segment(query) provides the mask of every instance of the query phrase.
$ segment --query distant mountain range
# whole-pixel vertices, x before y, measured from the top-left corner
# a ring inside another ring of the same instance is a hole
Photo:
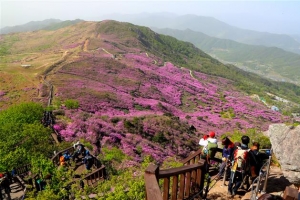
[[[241,29],[229,25],[211,17],[204,17],[192,15],[178,16],[174,14],[167,13],[153,14],[144,13],[137,15],[109,15],[104,18],[113,18],[138,24],[150,26],[156,32],[169,35],[181,40],[193,43],[194,45],[210,54],[212,56],[226,63],[234,64],[244,70],[253,72],[277,81],[285,81],[299,84],[300,76],[300,55],[290,52],[291,48],[295,53],[299,47],[300,35],[295,35],[291,36],[258,32]],[[46,19],[48,20],[30,22],[26,24],[12,27],[6,27],[0,30],[2,34],[6,33],[41,30],[56,30],[83,21],[79,19],[73,20],[62,21],[58,19]],[[1,56],[7,54],[7,45],[3,46],[0,52]],[[244,44],[247,41],[256,45]],[[159,27],[173,27],[171,28],[161,28]]]
[[[197,47],[205,51],[211,55],[216,57],[224,61],[233,63],[238,66],[246,70],[250,70],[251,71],[276,80],[283,80],[298,83],[299,85],[300,76],[300,72],[299,68],[300,64],[300,55],[286,51],[276,47],[269,47],[254,45],[249,45],[236,42],[232,40],[215,38],[202,33],[190,30],[191,29],[183,30],[165,29],[151,28],[155,31],[159,33],[169,35],[181,40],[193,43]]]
[[[300,54],[300,44],[299,40],[297,41],[292,37],[287,35],[281,34],[275,34],[271,33],[248,30],[229,25],[212,17],[208,17],[193,15],[187,15],[179,16],[167,13],[155,14],[142,13],[142,14],[129,15],[123,14],[106,15],[104,18],[130,22],[135,24],[140,25],[151,27],[164,28],[168,28],[181,30],[192,29],[190,30],[201,32],[210,36],[219,38],[224,39],[228,39],[247,44],[254,45],[263,45],[269,47],[277,47],[289,51]]]
[[[39,21],[32,21],[28,23],[21,25],[13,26],[9,27],[5,27],[1,29],[0,28],[0,33],[3,34],[14,33],[19,32],[23,32],[41,30],[54,30],[68,26],[72,24],[75,24],[81,21],[80,19],[63,21],[58,19],[45,19],[47,20]]]

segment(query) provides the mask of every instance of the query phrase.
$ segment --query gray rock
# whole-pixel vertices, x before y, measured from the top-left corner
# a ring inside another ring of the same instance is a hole
[[[283,124],[274,124],[269,126],[269,130],[265,133],[269,136],[272,145],[273,151],[281,166],[281,169],[285,178],[289,180],[292,184],[299,185],[300,183],[300,126],[294,127]]]

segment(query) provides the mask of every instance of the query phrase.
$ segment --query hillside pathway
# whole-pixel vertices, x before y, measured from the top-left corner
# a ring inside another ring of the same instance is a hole
[[[21,186],[18,182],[15,182],[11,184],[10,187],[11,191],[10,196],[11,196],[11,200],[17,200],[21,199],[24,194],[24,191]],[[8,199],[7,195],[6,197],[5,195],[5,199]]]
[[[232,197],[231,197],[227,195],[228,187],[228,181],[225,182],[225,186],[223,186],[223,180],[218,180],[220,181],[214,182],[212,183],[215,184],[211,189],[208,194],[208,200],[250,200],[251,194],[251,190],[250,190],[246,192],[244,190],[240,189],[238,191],[236,196]],[[270,170],[270,174],[268,180],[267,188],[267,192],[276,195],[282,196],[285,189],[285,187],[292,185],[284,178],[282,173],[279,167],[273,166],[271,166]],[[262,194],[258,194],[259,197]]]

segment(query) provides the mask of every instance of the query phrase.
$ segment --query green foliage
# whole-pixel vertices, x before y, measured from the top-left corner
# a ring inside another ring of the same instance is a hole
[[[18,105],[9,107],[9,108],[0,112],[0,126],[6,124],[14,123],[15,124],[20,124],[33,123],[38,121],[42,118],[44,109],[43,108],[40,104],[32,103],[22,103]]]
[[[65,106],[69,109],[77,109],[79,106],[79,102],[77,100],[69,99],[65,101]]]
[[[234,108],[230,108],[226,111],[224,111],[220,112],[222,118],[226,118],[231,119],[235,117],[235,113],[233,109]]]
[[[243,133],[239,131],[235,131],[232,133],[226,133],[221,136],[221,138],[223,138],[227,136],[232,140],[230,141],[237,142],[241,142],[241,138],[244,134],[245,135],[249,136],[250,140],[250,144],[249,145],[251,146],[253,142],[259,142],[260,144],[260,148],[264,149],[265,148],[267,149],[271,147],[271,143],[269,138],[261,133],[259,133],[254,129],[249,129],[245,132],[247,133]]]
[[[136,110],[141,110],[139,111],[145,110],[149,110],[150,108],[150,106],[149,105],[145,107],[141,105],[137,104],[135,104],[134,107]]]
[[[145,134],[143,132],[143,123],[144,117],[134,117],[133,119],[129,120],[124,120],[124,126],[128,132],[136,134],[141,134],[141,135]]]
[[[1,148],[0,149],[0,168],[3,169],[3,168],[10,169],[14,167],[23,165],[29,163],[32,157],[39,155],[49,157],[47,156],[52,155],[54,148],[51,143],[50,129],[44,127],[40,122],[41,117],[42,119],[44,109],[41,105],[34,103],[21,103],[23,104],[16,105],[9,108],[0,112],[0,138],[1,136],[0,144]]]
[[[164,144],[168,141],[166,137],[165,137],[163,132],[159,132],[157,133],[156,133],[154,137],[153,136],[152,141],[162,144]]]
[[[54,166],[52,161],[49,159],[44,157],[44,156],[39,155],[35,155],[31,157],[31,167],[32,165],[31,172],[34,174],[40,174],[42,178],[43,177],[49,174],[54,174],[55,170],[56,172],[56,167]]]
[[[161,169],[167,169],[171,168],[182,167],[183,165],[183,164],[180,160],[175,157],[168,157],[165,161],[164,159],[163,165],[162,163]]]
[[[118,117],[113,117],[111,120],[112,123],[114,124],[118,123],[121,119]]]
[[[119,163],[125,158],[125,154],[119,149],[115,147],[109,148],[111,149],[104,147],[102,149],[102,154],[101,161],[106,162],[110,162],[115,161]]]

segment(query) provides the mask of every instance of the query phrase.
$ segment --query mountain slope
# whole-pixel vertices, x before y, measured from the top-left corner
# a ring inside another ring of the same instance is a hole
[[[70,25],[75,24],[81,21],[83,21],[79,19],[62,21],[58,19],[46,19],[48,20],[38,21],[34,21],[27,23],[23,25],[14,26],[10,27],[5,27],[1,29],[0,28],[0,33],[3,34],[14,33],[19,32],[23,32],[41,30],[56,30]]]
[[[247,44],[256,45],[262,45],[270,47],[276,47],[280,48],[296,53],[300,54],[300,42],[298,42],[293,38],[287,35],[253,31],[239,28],[229,25],[212,17],[208,17],[193,15],[173,16],[169,14],[167,18],[160,14],[146,14],[142,14],[130,15],[111,15],[106,17],[113,19],[130,22],[136,24],[150,27],[165,28],[177,29],[182,30],[189,29],[200,32],[204,33],[210,36],[224,39],[228,39]]]
[[[94,152],[103,147],[116,146],[139,163],[148,154],[159,163],[167,157],[177,155],[184,158],[193,150],[197,149],[199,136],[213,130],[219,135],[226,132],[240,131],[245,133],[250,127],[261,131],[266,130],[271,123],[284,122],[286,118],[237,88],[241,87],[246,91],[254,90],[259,93],[281,91],[293,98],[297,99],[300,91],[296,85],[285,85],[260,78],[256,75],[244,72],[233,66],[224,65],[189,43],[179,41],[169,36],[160,35],[145,27],[136,26],[132,24],[113,21],[104,21],[100,22],[83,22],[53,31],[40,31],[6,35],[1,39],[6,42],[12,42],[5,62],[1,63],[0,75],[7,77],[0,86],[2,107],[9,103],[20,101],[21,96],[31,95],[32,100],[42,102],[48,101],[49,90],[53,84],[53,107],[56,118],[56,128],[65,140],[72,141],[83,138],[92,144]],[[77,101],[80,105],[71,107],[69,103]],[[24,63],[31,64],[26,69],[19,66]],[[217,77],[218,74],[228,78]],[[17,76],[23,77],[16,80]],[[23,45],[26,40],[27,45]]]
[[[0,29],[0,33],[3,34],[11,33],[16,32],[23,32],[39,30],[51,25],[62,22],[58,19],[45,19],[47,20],[39,21],[32,21],[22,25],[13,26],[9,27],[5,27]]]
[[[159,33],[169,35],[181,40],[193,43],[197,47],[225,61],[233,63],[239,63],[240,66],[245,66],[245,68],[259,74],[263,76],[279,80],[283,79],[291,81],[300,84],[300,72],[299,68],[300,64],[300,55],[291,53],[274,47],[269,47],[249,45],[244,44],[240,43],[230,40],[220,39],[208,36],[200,32],[196,32],[189,29],[183,31],[179,30],[169,29],[163,29],[151,28],[155,31]]]

